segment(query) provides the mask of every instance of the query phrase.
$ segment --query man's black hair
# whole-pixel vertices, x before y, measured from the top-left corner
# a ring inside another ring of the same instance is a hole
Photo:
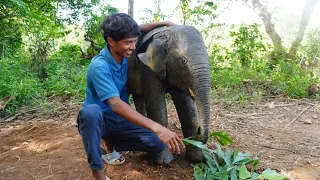
[[[114,13],[107,17],[106,18],[101,25],[101,29],[103,30],[103,36],[105,41],[107,42],[107,38],[109,37],[113,39],[113,40],[117,42],[125,38],[126,38],[138,37],[140,34],[140,30],[139,26],[133,19],[133,18],[128,15],[124,13]]]

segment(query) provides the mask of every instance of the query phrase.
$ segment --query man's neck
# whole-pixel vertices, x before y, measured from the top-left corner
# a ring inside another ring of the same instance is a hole
[[[121,64],[123,57],[118,55],[112,48],[108,46],[108,48],[111,54],[115,61],[119,64]]]

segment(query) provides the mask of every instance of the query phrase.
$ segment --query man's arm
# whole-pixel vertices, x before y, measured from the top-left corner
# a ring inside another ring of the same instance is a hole
[[[138,25],[140,26],[140,31],[143,33],[151,31],[153,29],[158,28],[156,27],[167,26],[172,26],[177,25],[172,22],[168,21],[164,21],[162,22],[155,22]]]
[[[107,102],[111,108],[113,112],[114,112],[121,116],[125,119],[135,124],[148,129],[154,132],[159,138],[167,147],[170,152],[175,152],[179,154],[180,154],[180,147],[184,148],[184,145],[180,138],[173,132],[148,118],[147,118],[136,111],[118,97],[112,97],[107,100]]]

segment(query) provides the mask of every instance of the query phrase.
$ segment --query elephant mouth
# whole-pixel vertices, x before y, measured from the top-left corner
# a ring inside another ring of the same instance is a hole
[[[191,96],[193,100],[195,100],[195,96],[194,93],[190,87],[187,87],[190,95]]]

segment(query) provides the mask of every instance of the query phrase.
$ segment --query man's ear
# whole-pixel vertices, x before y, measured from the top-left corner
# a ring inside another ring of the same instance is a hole
[[[112,47],[115,46],[116,41],[115,41],[110,37],[108,37],[107,40],[108,44]]]

